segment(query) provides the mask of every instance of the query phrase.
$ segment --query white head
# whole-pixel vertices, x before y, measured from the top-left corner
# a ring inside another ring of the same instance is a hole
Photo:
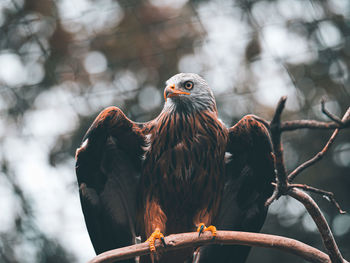
[[[197,111],[208,110],[216,112],[216,106],[215,99],[213,93],[204,79],[198,75],[193,73],[179,73],[170,78],[166,83],[166,87],[164,91],[164,95],[165,101],[164,109],[172,109],[178,111],[190,112]]]

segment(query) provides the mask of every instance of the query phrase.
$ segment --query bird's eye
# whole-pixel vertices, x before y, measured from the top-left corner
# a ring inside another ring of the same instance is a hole
[[[194,84],[193,83],[192,81],[186,81],[184,84],[185,89],[189,90],[193,89]]]

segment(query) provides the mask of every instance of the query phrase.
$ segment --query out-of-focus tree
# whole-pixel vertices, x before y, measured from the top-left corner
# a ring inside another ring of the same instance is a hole
[[[324,119],[319,110],[321,97],[326,97],[328,109],[339,116],[344,113],[350,102],[349,68],[350,64],[350,3],[346,0],[313,0],[225,1],[119,0],[77,0],[2,0],[0,5],[0,155],[2,166],[0,174],[0,207],[3,215],[0,219],[0,262],[73,262],[73,253],[78,261],[83,261],[93,254],[84,225],[78,201],[74,170],[74,153],[86,129],[99,111],[110,105],[118,105],[133,120],[144,121],[155,117],[161,108],[163,84],[166,79],[180,71],[199,73],[207,79],[216,94],[220,117],[230,126],[245,114],[252,113],[270,119],[280,95],[289,95],[285,119]],[[344,210],[350,211],[350,200],[348,192],[350,185],[350,134],[343,131],[328,156],[297,179],[302,182],[334,192]],[[321,248],[321,241],[311,220],[300,206],[290,199],[282,198],[272,206],[263,231],[292,237]],[[287,166],[290,170],[319,151],[331,132],[306,130],[284,134]],[[336,209],[320,198],[318,200],[332,227],[344,257],[350,258],[350,216],[338,215]],[[292,257],[273,251],[254,249],[249,261],[295,261]]]

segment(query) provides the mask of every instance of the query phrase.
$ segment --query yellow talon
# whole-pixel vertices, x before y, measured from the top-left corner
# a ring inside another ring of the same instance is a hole
[[[197,232],[199,232],[199,237],[203,232],[207,231],[211,231],[212,233],[213,238],[215,238],[217,234],[217,230],[215,226],[210,225],[209,227],[206,227],[204,223],[201,223],[198,225]]]
[[[155,240],[157,239],[161,240],[162,244],[163,242],[164,247],[166,247],[166,242],[165,244],[164,236],[157,227],[156,229],[146,241],[147,242],[149,242],[150,247],[150,251],[153,252],[154,252],[156,251],[155,246]]]

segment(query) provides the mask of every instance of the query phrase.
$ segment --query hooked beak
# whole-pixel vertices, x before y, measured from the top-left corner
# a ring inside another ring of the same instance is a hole
[[[166,102],[167,98],[174,97],[172,96],[177,96],[181,94],[188,95],[190,95],[190,93],[186,92],[176,89],[175,90],[175,85],[170,85],[172,86],[167,86],[164,91],[164,98]]]

